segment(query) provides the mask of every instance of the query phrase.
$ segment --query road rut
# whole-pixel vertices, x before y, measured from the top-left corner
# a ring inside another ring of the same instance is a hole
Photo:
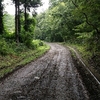
[[[4,80],[0,82],[0,100],[89,100],[89,99],[86,88],[85,88],[83,84],[80,76],[76,68],[73,63],[69,49],[55,43],[50,43],[51,48],[44,56],[29,64],[15,72]]]

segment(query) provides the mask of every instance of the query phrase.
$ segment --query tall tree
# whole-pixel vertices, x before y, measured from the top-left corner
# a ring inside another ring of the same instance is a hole
[[[40,6],[41,4],[41,0],[25,0],[24,5],[24,12],[25,22],[25,26],[24,27],[25,31],[28,31],[28,23],[27,25],[28,17],[28,10],[30,13],[30,9],[33,9]],[[33,11],[35,11],[34,9]]]
[[[15,4],[15,39],[18,44],[19,42],[19,37],[20,27],[19,26],[20,20],[19,16],[20,18],[19,13],[19,0],[13,0]]]
[[[0,0],[0,34],[3,34],[4,29],[3,20],[3,6],[2,1],[4,0]]]
[[[28,16],[27,11],[28,2],[29,1],[25,0],[24,7],[24,12],[25,24],[24,22],[25,26],[24,27],[25,31],[27,31],[27,20]]]
[[[84,31],[82,32],[87,33],[88,36],[87,40],[89,41],[86,43],[90,45],[88,45],[89,51],[90,49],[93,54],[93,58],[94,57],[96,53],[96,56],[98,51],[99,51],[100,47],[100,13],[99,15],[100,11],[100,0],[94,0],[90,1],[86,0],[79,0],[81,1],[72,0],[73,5],[77,8],[73,11],[74,13],[74,15],[78,17],[78,19],[79,21],[81,17],[82,19],[80,20],[84,20],[78,25],[77,29],[82,33],[81,31]],[[92,47],[93,45],[94,47],[94,48]]]

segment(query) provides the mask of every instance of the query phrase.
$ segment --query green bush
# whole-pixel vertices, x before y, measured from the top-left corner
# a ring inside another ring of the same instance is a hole
[[[43,46],[44,44],[41,40],[39,43],[39,46]]]
[[[34,34],[31,32],[25,32],[23,29],[23,31],[20,35],[20,42],[24,43],[28,41],[30,41],[28,42],[32,41],[33,37]]]
[[[43,46],[44,45],[42,41],[38,40],[26,40],[25,43],[27,47],[31,49],[35,49],[39,47],[39,46]]]
[[[33,40],[32,42],[35,46],[36,47],[43,46],[44,45],[42,41],[38,40]]]
[[[27,46],[26,48],[25,44],[21,43],[17,44],[19,45],[13,45],[12,48],[14,48],[14,52],[19,53],[27,50]]]
[[[8,41],[14,41],[15,37],[15,33],[13,32],[14,33],[9,32],[5,32],[2,36],[3,37]]]
[[[25,43],[26,46],[31,49],[34,49],[34,45],[32,44],[32,40],[26,40]]]
[[[0,39],[0,54],[3,55],[7,55],[9,52],[9,46],[5,40],[4,39]]]

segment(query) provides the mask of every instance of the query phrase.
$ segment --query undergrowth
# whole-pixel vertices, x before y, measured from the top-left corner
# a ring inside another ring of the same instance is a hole
[[[65,43],[64,45],[68,45],[72,47],[78,51],[78,52],[84,60],[86,63],[87,64],[88,64],[94,67],[98,72],[99,74],[100,72],[100,50],[99,52],[95,52],[95,56],[94,53],[92,51],[88,50],[87,46],[86,45],[74,44]]]
[[[73,48],[76,50],[85,64],[97,78],[99,81],[100,79],[100,65],[99,67],[100,62],[100,58],[98,56],[97,59],[93,60],[95,59],[92,59],[92,54],[93,56],[92,52],[88,51],[86,47],[87,46],[76,44],[63,43],[63,45],[72,47]],[[72,50],[72,55],[74,55],[73,51]],[[98,60],[98,61],[95,60],[99,59]],[[99,56],[100,56],[100,55],[99,54]],[[98,66],[97,67],[97,65],[98,65]]]
[[[20,43],[19,45],[15,45],[17,44],[13,42],[12,43],[8,42],[7,43],[5,39],[2,39],[0,42],[0,48],[1,46],[0,51],[0,78],[1,78],[8,74],[9,73],[13,72],[15,70],[20,67],[22,67],[28,63],[34,60],[42,55],[47,51],[48,51],[50,47],[43,43],[43,42],[39,40],[35,40],[31,41],[34,43],[30,45],[34,47],[30,48],[28,48],[28,47],[24,45],[26,44]]]
[[[74,49],[71,49],[70,50],[73,58],[74,64],[81,76],[83,82],[87,89],[89,93],[88,94],[90,98],[90,100],[99,100],[100,96],[100,86],[97,81],[97,79],[96,81],[94,77],[93,79],[93,77],[90,73],[86,68],[87,67],[98,80],[100,81],[100,73],[99,75],[100,70],[98,70],[95,66],[91,66],[90,60],[94,60],[92,58],[92,52],[86,50],[88,49],[86,47],[82,45],[76,44],[63,43],[63,45],[69,47],[74,48],[75,51],[77,52],[82,59],[81,59],[85,64],[86,65],[84,68],[84,65],[78,60],[81,58],[78,58],[74,51],[72,50]],[[94,62],[97,63],[99,62]]]

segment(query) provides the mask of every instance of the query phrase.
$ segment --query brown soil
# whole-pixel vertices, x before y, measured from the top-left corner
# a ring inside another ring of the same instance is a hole
[[[42,57],[31,63],[20,69],[12,74],[4,80],[0,82],[0,100],[89,100],[89,95],[88,97],[87,91],[84,86],[82,82],[81,78],[76,68],[73,63],[69,49],[55,43],[51,43],[53,44],[48,44],[52,47],[51,48],[48,53],[47,53]]]

